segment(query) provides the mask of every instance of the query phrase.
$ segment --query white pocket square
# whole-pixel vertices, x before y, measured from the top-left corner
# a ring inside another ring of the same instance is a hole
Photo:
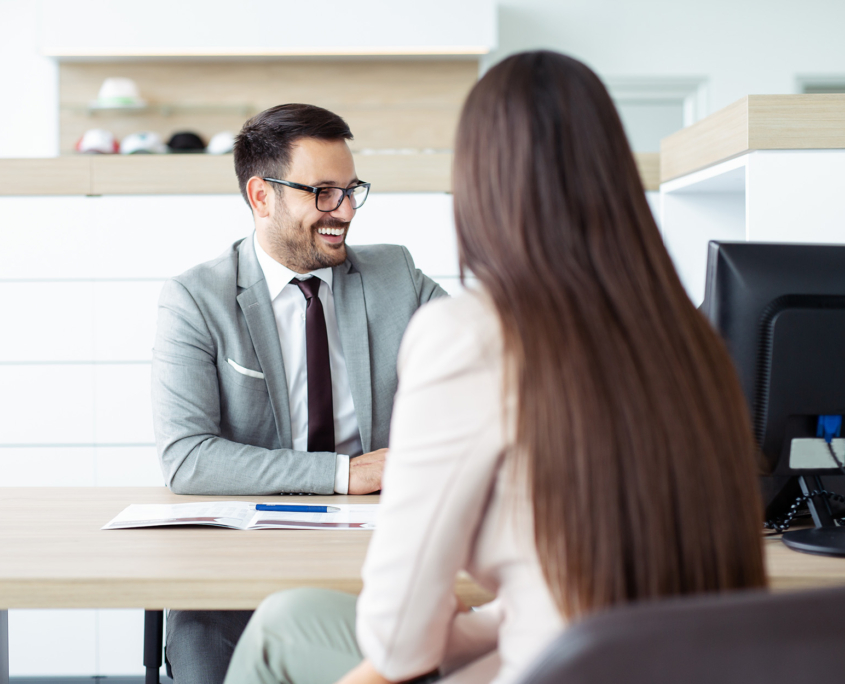
[[[238,372],[244,375],[260,379],[264,379],[265,375],[261,372],[252,370],[241,366],[235,362],[231,359],[227,359],[228,363]]]

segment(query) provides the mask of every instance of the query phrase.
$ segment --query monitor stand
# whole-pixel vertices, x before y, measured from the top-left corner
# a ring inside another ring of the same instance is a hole
[[[785,532],[782,536],[783,543],[790,548],[797,551],[811,554],[835,556],[845,556],[845,527],[836,526],[828,500],[823,496],[817,496],[808,500],[807,504],[816,528],[790,531]],[[799,476],[798,481],[803,495],[807,496],[813,491],[819,491],[825,489],[819,476]]]

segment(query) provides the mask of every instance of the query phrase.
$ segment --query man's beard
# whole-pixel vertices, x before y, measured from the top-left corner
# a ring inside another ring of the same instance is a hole
[[[321,251],[317,245],[317,228],[339,228],[348,229],[349,223],[327,216],[307,227],[301,222],[295,223],[283,206],[277,214],[273,229],[268,236],[273,256],[287,267],[297,272],[305,273],[323,268],[336,266],[344,262],[346,258],[345,241],[329,252]]]

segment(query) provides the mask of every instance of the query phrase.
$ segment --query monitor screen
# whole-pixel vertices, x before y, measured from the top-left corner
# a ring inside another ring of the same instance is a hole
[[[824,245],[711,241],[709,245],[705,299],[702,310],[723,338],[732,357],[750,409],[755,435],[762,454],[763,490],[768,516],[777,515],[797,490],[793,479],[803,474],[841,476],[841,471],[819,433],[819,417],[845,415],[845,245]],[[845,459],[845,442],[837,435],[831,443],[835,455]]]

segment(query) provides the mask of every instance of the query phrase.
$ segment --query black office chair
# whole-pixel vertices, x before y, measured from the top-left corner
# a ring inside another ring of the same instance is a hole
[[[590,617],[566,630],[540,658],[520,684],[786,684],[845,681],[845,587],[783,594],[754,591],[652,602],[615,609]]]

